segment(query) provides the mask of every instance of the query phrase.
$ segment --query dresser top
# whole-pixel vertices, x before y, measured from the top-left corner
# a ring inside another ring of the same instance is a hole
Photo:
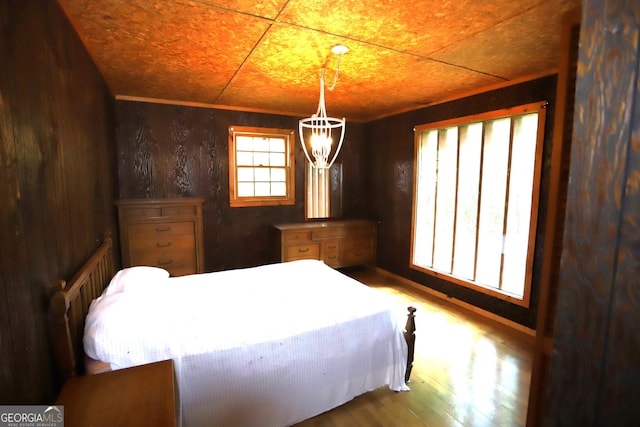
[[[344,227],[375,224],[377,221],[364,219],[349,219],[345,220],[337,220],[315,221],[292,223],[287,223],[275,224],[272,226],[280,230],[299,229],[313,229],[337,227]]]
[[[202,204],[205,200],[201,198],[188,198],[170,198],[148,199],[120,199],[116,201],[117,206],[136,205],[147,205],[172,204],[193,204],[198,203]]]

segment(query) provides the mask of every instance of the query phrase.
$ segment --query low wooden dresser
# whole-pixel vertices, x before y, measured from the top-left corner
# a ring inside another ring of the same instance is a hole
[[[147,427],[173,427],[179,424],[179,411],[173,361],[164,361],[98,374],[72,378],[65,383],[55,404],[64,405],[64,426],[69,427],[84,427],[88,426],[99,427],[126,426]]]
[[[172,276],[178,276],[204,272],[203,228],[202,223],[202,199],[194,198],[177,198],[173,199],[124,199],[117,201],[123,267],[142,265],[161,267],[169,271]]]
[[[273,226],[277,231],[276,243],[280,253],[280,261],[284,262],[302,259],[320,259],[333,268],[375,263],[376,255],[376,243],[377,225],[375,221],[365,220],[336,220],[334,221],[277,224]]]

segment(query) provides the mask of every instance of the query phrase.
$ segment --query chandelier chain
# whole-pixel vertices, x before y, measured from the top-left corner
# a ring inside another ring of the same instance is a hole
[[[333,80],[333,83],[328,87],[326,88],[330,91],[333,91],[337,83],[341,60],[342,54],[338,54],[338,58],[337,62],[336,69]],[[323,80],[325,77],[325,70],[324,67],[321,71]]]

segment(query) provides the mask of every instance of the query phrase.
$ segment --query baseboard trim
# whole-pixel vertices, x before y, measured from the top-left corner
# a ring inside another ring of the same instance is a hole
[[[489,311],[479,308],[473,305],[457,299],[456,298],[452,298],[443,293],[388,271],[379,267],[375,267],[376,272],[380,274],[385,275],[394,279],[419,291],[443,300],[460,307],[466,310],[509,327],[517,331],[532,337],[535,337],[536,333],[534,329],[529,328],[511,320],[505,318]]]

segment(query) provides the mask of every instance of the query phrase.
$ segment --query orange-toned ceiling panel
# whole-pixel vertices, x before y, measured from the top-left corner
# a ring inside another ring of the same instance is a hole
[[[198,0],[193,2],[207,4],[232,11],[237,11],[251,15],[263,17],[271,19],[275,19],[287,2],[287,0],[264,0],[260,1],[252,0]]]
[[[510,0],[468,0],[446,1],[418,0],[411,1],[403,0],[377,1],[344,0],[328,4],[315,0],[291,0],[279,18],[280,22],[288,22],[342,36],[347,38],[366,42],[409,53],[425,56],[494,26],[505,20],[521,13],[532,5]]]
[[[219,99],[219,103],[225,105],[243,105],[253,108],[261,107],[267,103],[276,109],[291,112],[316,110],[319,94],[319,73],[322,66],[328,60],[332,61],[326,65],[335,69],[335,59],[330,51],[332,45],[345,42],[341,39],[319,32],[288,25],[274,24],[223,94]],[[339,81],[338,85],[343,91],[345,87]],[[342,64],[348,63],[346,55]]]
[[[269,21],[208,6],[185,0],[145,2],[114,2],[87,0],[65,0],[63,3],[86,46],[90,51],[114,94],[143,97],[157,97],[174,100],[213,103],[267,29]]]
[[[545,2],[470,39],[465,40],[441,51],[433,55],[434,59],[497,76],[510,80],[555,69],[559,61],[560,49],[560,32],[551,31],[545,31],[545,28],[560,28],[563,14],[578,4],[580,0],[572,0],[563,3],[553,2]]]

